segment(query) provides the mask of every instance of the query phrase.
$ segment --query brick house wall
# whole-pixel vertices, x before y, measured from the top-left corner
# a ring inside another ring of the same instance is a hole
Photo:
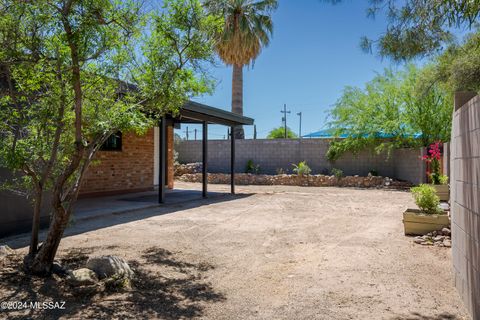
[[[152,128],[143,135],[139,136],[134,133],[124,133],[122,137],[122,151],[99,151],[95,158],[98,162],[91,165],[87,172],[81,187],[81,196],[98,195],[103,195],[117,193],[152,190],[153,189],[154,159],[154,129]]]

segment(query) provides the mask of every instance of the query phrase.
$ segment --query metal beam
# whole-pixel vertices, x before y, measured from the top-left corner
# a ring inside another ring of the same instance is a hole
[[[235,194],[235,133],[235,128],[232,126],[230,130],[231,146],[231,194]]]
[[[159,122],[159,176],[158,203],[165,203],[165,195],[166,173],[166,150],[167,146],[166,135],[166,120],[164,115]]]
[[[202,177],[203,181],[202,192],[203,197],[206,198],[207,196],[207,189],[208,175],[207,171],[208,161],[208,124],[205,120],[203,123],[203,128],[202,153],[203,162],[202,165]]]

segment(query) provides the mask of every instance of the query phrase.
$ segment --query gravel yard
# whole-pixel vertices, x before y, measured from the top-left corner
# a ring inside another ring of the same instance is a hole
[[[59,259],[71,266],[81,265],[90,255],[115,254],[128,260],[138,276],[131,291],[95,296],[81,299],[62,295],[62,291],[54,292],[55,279],[44,285],[43,280],[21,281],[14,271],[2,271],[0,278],[0,300],[66,300],[66,310],[29,312],[27,317],[74,319],[99,318],[166,319],[191,318],[222,319],[469,319],[453,285],[451,248],[419,246],[403,234],[402,211],[414,205],[409,192],[374,189],[320,188],[283,186],[237,186],[238,195],[212,200],[203,200],[94,219],[77,223],[70,228],[60,246]],[[3,241],[23,252],[28,235]],[[201,189],[200,184],[178,182],[177,187]],[[211,191],[229,191],[229,185],[209,185]],[[25,317],[26,313],[18,312],[8,316]],[[7,314],[0,312],[0,319]]]

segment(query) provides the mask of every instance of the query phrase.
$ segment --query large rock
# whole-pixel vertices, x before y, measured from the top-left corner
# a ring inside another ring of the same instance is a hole
[[[122,277],[124,278],[131,279],[134,274],[127,262],[123,259],[119,257],[113,256],[102,256],[100,257],[96,257],[90,258],[87,262],[87,267],[95,272],[100,279],[108,278],[114,276]]]
[[[67,279],[68,283],[69,283],[74,286],[85,286],[94,285],[99,281],[95,272],[87,268],[81,268],[71,271],[69,276]]]

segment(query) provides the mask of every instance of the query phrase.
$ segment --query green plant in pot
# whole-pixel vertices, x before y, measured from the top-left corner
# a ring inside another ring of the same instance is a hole
[[[419,209],[407,209],[403,215],[403,220],[405,232],[406,235],[424,235],[430,232],[440,230],[446,227],[449,227],[450,223],[448,215],[440,207],[440,199],[436,193],[435,188],[430,184],[422,184],[418,186],[411,188],[411,191],[416,204]]]
[[[440,169],[440,161],[441,157],[440,142],[435,142],[429,146],[428,150],[428,154],[423,157],[423,160],[430,164],[430,169],[427,173],[434,188],[441,201],[449,201],[449,193],[448,178],[446,175],[442,175]]]

